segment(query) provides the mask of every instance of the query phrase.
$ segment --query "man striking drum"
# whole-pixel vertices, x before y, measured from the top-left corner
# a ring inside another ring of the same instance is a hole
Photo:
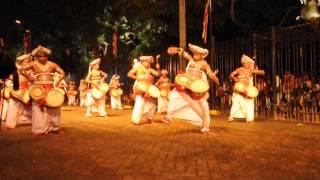
[[[151,63],[153,63],[153,57],[151,56],[142,56],[138,59],[140,59],[142,65],[136,66],[138,67],[134,67],[128,72],[127,76],[132,79],[136,80],[133,87],[133,91],[135,95],[135,102],[132,114],[131,121],[134,124],[139,125],[137,124],[151,123],[153,118],[154,113],[156,109],[156,105],[153,97],[152,96],[152,92],[148,91],[149,89],[152,90],[156,88],[155,86],[152,86],[154,79],[153,75],[154,76],[159,76],[160,74],[160,66],[157,62],[156,67],[157,70],[155,70],[150,67]],[[154,88],[149,88],[152,87]]]
[[[92,113],[95,107],[96,109],[97,107],[100,116],[104,117],[108,115],[107,114],[105,110],[105,95],[109,89],[108,85],[105,83],[105,79],[106,79],[108,75],[106,73],[99,69],[101,60],[100,58],[97,58],[89,64],[89,72],[85,80],[86,82],[90,84],[90,89],[88,93],[87,94],[87,108],[85,116],[88,117],[92,117],[91,111]]]
[[[158,108],[157,112],[160,113],[166,113],[168,109],[168,95],[170,91],[171,84],[170,79],[166,76],[168,75],[168,71],[164,69],[162,70],[161,71],[161,75],[159,79],[156,83],[155,85],[160,89],[160,96],[158,98]]]
[[[258,91],[257,90],[253,85],[253,74],[261,75],[265,74],[264,70],[255,69],[255,64],[254,60],[249,57],[245,55],[244,54],[241,58],[241,62],[243,66],[238,68],[231,73],[230,76],[235,82],[234,88],[233,89],[232,100],[232,104],[229,117],[228,122],[230,122],[235,118],[245,118],[247,123],[248,122],[254,122],[254,98],[258,95]]]
[[[114,74],[111,79],[109,84],[110,90],[111,104],[111,108],[114,109],[119,109],[119,110],[123,109],[121,101],[121,97],[123,93],[123,91],[120,87],[121,85],[120,80],[120,76],[116,74]]]
[[[30,64],[32,62],[32,58],[31,54],[26,54],[21,56],[17,57],[16,62],[16,66],[18,70],[19,80],[19,90],[16,91],[11,88],[11,97],[9,100],[9,108],[7,113],[6,128],[15,128],[17,124],[31,123],[31,118],[32,110],[30,105],[29,86],[29,81],[27,77],[32,75],[30,71],[25,72],[21,71],[21,68],[26,65]]]
[[[64,77],[64,71],[55,63],[47,59],[50,54],[51,54],[51,50],[40,45],[32,51],[30,54],[38,59],[29,65],[22,67],[23,70],[32,69],[35,76],[29,76],[29,80],[33,81],[33,85],[30,88],[30,95],[33,99],[32,104],[32,134],[37,135],[48,134],[46,133],[52,132],[59,133],[60,127],[60,107],[64,100],[64,94],[58,96],[61,91],[54,89],[60,82]],[[53,77],[55,72],[60,74],[59,78],[54,85]],[[58,102],[59,100],[59,104],[54,104]]]
[[[209,96],[208,92],[209,88],[209,85],[206,74],[219,86],[219,79],[216,77],[217,71],[213,72],[208,64],[205,60],[209,52],[208,50],[197,46],[192,44],[188,44],[190,50],[193,54],[193,56],[190,55],[181,48],[176,48],[176,51],[170,53],[170,47],[167,51],[171,54],[179,53],[189,61],[186,69],[186,73],[182,74],[178,74],[175,79],[175,84],[176,88],[171,91],[169,95],[168,115],[166,117],[170,122],[172,117],[173,118],[185,119],[186,120],[202,122],[202,127],[200,131],[203,133],[210,133],[210,119],[209,106],[207,100]]]

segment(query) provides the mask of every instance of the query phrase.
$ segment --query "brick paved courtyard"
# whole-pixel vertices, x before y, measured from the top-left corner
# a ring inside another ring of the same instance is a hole
[[[211,124],[215,134],[205,135],[198,133],[199,127],[185,121],[175,120],[170,126],[156,122],[152,124],[137,126],[130,124],[130,116],[131,110],[115,111],[108,109],[109,116],[105,118],[98,117],[87,119],[83,116],[84,112],[82,108],[64,107],[62,113],[62,125],[65,133],[60,135],[54,134],[36,137],[30,135],[30,126],[20,126],[12,130],[3,129],[0,133],[0,179],[134,179],[320,179],[320,125],[300,125],[294,122],[259,120],[255,123],[251,124],[240,122],[227,123],[223,117],[215,117]]]

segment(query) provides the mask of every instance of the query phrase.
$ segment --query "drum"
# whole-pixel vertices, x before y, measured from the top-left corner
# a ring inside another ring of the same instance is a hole
[[[118,93],[120,97],[123,93],[123,90],[122,89],[118,89]]]
[[[20,89],[16,91],[12,90],[11,93],[13,97],[25,104],[28,104],[30,101],[30,97],[29,90],[27,89],[21,90],[23,89]]]
[[[184,90],[185,88],[188,84],[190,79],[188,75],[186,74],[179,74],[177,75],[176,75],[175,79],[175,83],[177,90]]]
[[[160,92],[158,88],[155,86],[154,85],[150,85],[148,88],[148,91],[147,91],[150,96],[154,98],[158,98],[160,96]]]
[[[134,92],[137,94],[139,94],[147,92],[149,84],[144,81],[137,81],[134,87]]]
[[[208,91],[209,89],[209,85],[207,81],[203,79],[193,79],[193,80],[189,82],[187,86],[189,90],[190,89],[192,92],[199,93],[204,93]]]
[[[104,94],[106,94],[109,90],[109,85],[106,83],[101,83],[99,86],[99,90]]]
[[[246,87],[247,87],[244,83],[240,82],[236,82],[234,86],[234,91],[240,93],[245,94],[246,92]]]
[[[49,91],[45,99],[46,103],[46,106],[50,107],[55,108],[62,106],[64,102],[65,98],[63,91],[64,92],[61,88],[55,88],[50,90]]]
[[[74,90],[69,90],[68,93],[68,95],[75,96],[78,94],[78,91]]]
[[[93,98],[97,100],[101,99],[104,95],[104,93],[97,88],[92,88],[91,94]]]
[[[4,97],[8,99],[10,98],[10,88],[6,87],[4,89]]]
[[[117,89],[112,89],[110,93],[111,95],[111,96],[115,97],[119,96],[118,91]]]
[[[46,92],[45,88],[41,85],[31,85],[29,88],[30,95],[33,100],[37,101],[41,99],[45,98],[46,94]]]
[[[257,88],[253,86],[248,86],[246,89],[246,93],[247,97],[252,98],[256,98],[257,97],[259,93]]]
[[[144,77],[144,81],[148,84],[150,85],[153,84],[154,80],[154,77],[151,75],[145,75]]]
[[[168,97],[169,91],[170,90],[165,89],[161,89],[160,92],[160,96],[164,98]]]
[[[87,93],[87,91],[80,91],[80,96],[81,98],[85,98]]]

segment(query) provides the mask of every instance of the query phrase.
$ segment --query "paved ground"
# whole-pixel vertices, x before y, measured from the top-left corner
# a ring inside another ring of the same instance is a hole
[[[272,121],[260,120],[253,124],[248,124],[241,122],[227,123],[224,118],[218,117],[211,124],[215,134],[205,135],[198,133],[199,127],[185,121],[177,120],[170,126],[160,123],[155,123],[136,127],[129,122],[131,110],[117,111],[112,111],[108,109],[109,117],[105,118],[98,117],[87,119],[83,116],[84,112],[81,108],[64,107],[62,114],[62,123],[65,133],[61,135],[51,134],[44,136],[30,136],[30,126],[21,126],[12,130],[3,129],[0,133],[0,179],[134,179],[320,179],[320,125],[298,125],[293,122]]]

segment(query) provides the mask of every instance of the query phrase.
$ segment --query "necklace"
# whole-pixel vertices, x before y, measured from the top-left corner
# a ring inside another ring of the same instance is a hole
[[[47,61],[44,65],[38,62],[36,62],[37,66],[40,70],[40,71],[44,72],[48,72],[48,71],[50,67],[50,63],[48,62]]]

